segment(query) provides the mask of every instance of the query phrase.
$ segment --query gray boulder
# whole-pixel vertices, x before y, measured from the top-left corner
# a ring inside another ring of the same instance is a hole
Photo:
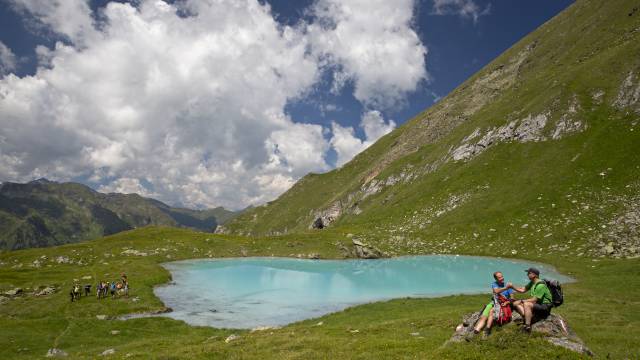
[[[49,349],[46,355],[46,357],[67,357],[68,355],[69,354],[64,351],[56,348],[53,348]]]
[[[43,289],[35,293],[35,296],[46,296],[55,293],[56,289],[54,287],[48,286]]]
[[[12,297],[17,296],[23,293],[23,289],[21,288],[14,288],[16,289],[9,290],[4,293],[7,297],[8,296]]]
[[[383,252],[373,246],[367,244],[362,242],[357,239],[352,239],[353,246],[354,252],[355,257],[365,259],[375,259],[379,258],[384,257]]]
[[[114,355],[116,353],[115,349],[111,348],[104,351],[99,355],[102,356],[107,356]]]
[[[569,326],[564,318],[559,315],[553,313],[545,319],[537,322],[532,325],[532,332],[539,333],[543,335],[550,343],[579,353],[584,355],[593,356],[593,354]],[[464,315],[462,321],[456,328],[454,333],[447,343],[453,343],[466,341],[474,335],[473,330],[474,326],[480,317],[480,312],[475,312]],[[522,323],[522,317],[518,314],[514,312],[512,323]],[[505,326],[513,326],[509,324]]]

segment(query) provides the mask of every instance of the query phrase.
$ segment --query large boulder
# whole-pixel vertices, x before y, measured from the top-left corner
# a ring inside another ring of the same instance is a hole
[[[532,332],[539,333],[543,335],[550,343],[579,353],[584,355],[593,356],[593,353],[588,349],[584,343],[573,331],[562,316],[555,314],[550,314],[547,318],[539,321],[532,325]],[[454,333],[447,343],[453,343],[466,341],[473,336],[473,330],[474,326],[480,317],[480,312],[475,312],[464,315],[460,324],[456,328]],[[518,313],[514,313],[512,323],[522,323],[522,318]],[[513,326],[508,324],[504,326]]]
[[[384,254],[379,250],[373,246],[367,244],[360,241],[356,239],[352,239],[354,250],[355,257],[366,259],[375,259],[379,258],[384,257]]]
[[[13,297],[21,295],[23,293],[23,289],[21,288],[14,288],[16,289],[9,290],[4,293],[6,296]]]
[[[35,296],[47,296],[52,294],[56,292],[56,288],[51,286],[47,286],[41,290],[37,291],[35,294]]]

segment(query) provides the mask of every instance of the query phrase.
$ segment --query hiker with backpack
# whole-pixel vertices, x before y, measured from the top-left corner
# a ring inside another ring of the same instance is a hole
[[[544,280],[540,279],[540,271],[536,268],[531,267],[525,270],[530,281],[525,287],[517,287],[511,286],[512,289],[520,293],[524,293],[528,291],[531,297],[526,299],[518,300],[512,303],[518,312],[524,315],[524,331],[530,334],[532,321],[538,321],[544,319],[549,316],[552,307],[561,305],[563,301],[562,291],[560,285],[557,281]]]
[[[503,274],[498,271],[493,274],[495,281],[491,284],[492,292],[492,300],[484,308],[481,316],[474,328],[474,334],[478,334],[484,327],[484,336],[489,336],[494,321],[499,325],[505,324],[511,321],[511,303],[513,300],[514,289],[512,289],[511,283],[505,283]]]

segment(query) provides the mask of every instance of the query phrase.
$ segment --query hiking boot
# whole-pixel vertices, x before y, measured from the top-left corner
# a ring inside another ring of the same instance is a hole
[[[522,332],[527,333],[525,334],[530,334],[532,330],[531,325],[524,325],[522,329]]]
[[[491,329],[489,328],[486,329],[485,328],[482,335],[482,339],[485,339],[490,336],[491,332]]]

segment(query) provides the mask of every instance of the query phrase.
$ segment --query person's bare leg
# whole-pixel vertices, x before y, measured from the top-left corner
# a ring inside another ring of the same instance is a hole
[[[477,333],[478,333],[482,330],[485,325],[485,324],[487,321],[487,317],[482,315],[476,324],[476,325],[474,328],[474,332]]]
[[[533,308],[533,303],[527,302],[524,305],[525,321],[524,326],[525,324],[525,329],[529,329],[531,325]]]
[[[524,308],[522,304],[514,304],[513,307],[513,309],[523,317],[524,320]]]
[[[495,307],[491,309],[489,315],[486,326],[487,329],[491,329],[494,319],[494,313]]]

